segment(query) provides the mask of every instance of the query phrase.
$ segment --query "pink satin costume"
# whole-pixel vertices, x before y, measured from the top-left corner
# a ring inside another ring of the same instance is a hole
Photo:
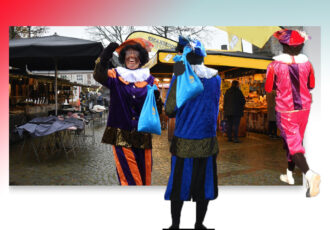
[[[268,65],[267,72],[267,77],[265,87],[266,92],[271,92],[272,90],[276,90],[276,108],[275,106],[276,113],[277,125],[280,131],[286,147],[287,151],[288,160],[291,161],[291,156],[296,153],[306,153],[302,143],[306,127],[308,120],[312,99],[310,92],[315,86],[315,80],[313,68],[306,56],[304,56],[306,60],[300,60],[299,62],[295,60],[297,56],[291,56],[284,54],[286,58],[285,62],[279,58]],[[288,57],[292,59],[287,62]]]

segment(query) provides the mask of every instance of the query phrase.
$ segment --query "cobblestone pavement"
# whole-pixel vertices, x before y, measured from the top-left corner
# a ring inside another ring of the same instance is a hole
[[[100,143],[104,129],[104,124],[96,126],[95,131],[95,144],[91,138],[87,138],[79,143],[79,147],[75,158],[70,154],[67,160],[64,154],[52,156],[44,152],[39,152],[41,162],[38,162],[28,146],[24,146],[22,154],[20,150],[21,144],[10,146],[10,185],[117,185],[118,181],[111,146]],[[218,173],[218,180],[220,185],[286,185],[279,180],[279,175],[285,172],[287,167],[286,159],[281,140],[274,140],[263,134],[248,133],[247,137],[241,138],[242,142],[237,144],[231,142],[227,142],[224,137],[219,133],[218,137],[220,152],[217,159]],[[166,185],[170,171],[170,162],[169,143],[167,139],[167,132],[165,129],[161,136],[153,135],[153,158],[152,185]],[[302,175],[297,169],[294,175],[297,184],[302,185]],[[40,141],[48,141],[45,139]]]
[[[42,152],[39,153],[41,162],[39,163],[31,151],[27,151],[31,148],[27,144],[22,154],[20,151],[21,144],[10,146],[10,184],[13,185],[117,185],[118,183],[112,151],[111,145],[102,144],[101,141],[104,129],[104,125],[95,125],[95,145],[91,137],[81,141],[77,150],[76,156],[74,159],[72,153],[69,154],[69,158],[67,160],[63,152],[58,156],[51,156]],[[87,134],[92,134],[90,129]],[[47,141],[46,139],[42,141]]]
[[[287,164],[285,151],[283,149],[282,140],[278,139],[271,139],[267,136],[263,134],[248,133],[247,137],[241,138],[242,143],[227,142],[225,136],[224,138],[220,132],[218,138],[220,152],[217,158],[218,180],[218,185],[287,185],[279,180],[280,173],[286,173]],[[167,140],[167,132],[163,131],[161,136],[153,136],[153,155],[154,159],[153,172],[153,184],[158,185],[166,185],[170,171],[170,164],[169,143]],[[300,171],[296,169],[294,175],[296,185],[302,185],[302,176]]]
[[[287,185],[279,180],[280,174],[286,172],[287,165],[286,154],[283,148],[283,144],[281,139],[271,139],[267,136],[263,134],[248,133],[246,137],[240,139],[242,143],[227,142],[225,137],[220,134],[218,137],[220,153],[217,159],[218,174],[219,185]],[[296,185],[302,185],[302,175],[300,170],[296,169],[294,175]]]

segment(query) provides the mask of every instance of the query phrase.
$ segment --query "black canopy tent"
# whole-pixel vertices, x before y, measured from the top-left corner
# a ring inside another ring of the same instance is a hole
[[[18,68],[32,70],[55,70],[55,92],[57,92],[57,75],[58,70],[90,70],[94,68],[94,64],[96,59],[102,51],[103,47],[101,43],[88,40],[80,39],[76,38],[59,36],[55,34],[56,35],[36,38],[18,39],[9,40],[9,65]],[[56,114],[57,112],[57,93],[55,93]]]

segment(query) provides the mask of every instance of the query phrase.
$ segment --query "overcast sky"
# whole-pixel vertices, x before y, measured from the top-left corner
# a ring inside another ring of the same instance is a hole
[[[52,35],[55,33],[62,36],[66,36],[79,38],[92,40],[92,38],[88,32],[87,31],[88,27],[84,26],[51,26],[47,35]],[[212,32],[210,32],[203,41],[204,45],[205,45],[206,49],[221,49],[221,45],[228,45],[227,33],[216,28],[208,25],[207,29]],[[244,52],[252,52],[252,46],[250,43],[246,42],[243,39],[243,48]],[[139,30],[143,30],[143,27],[136,27],[138,31]]]

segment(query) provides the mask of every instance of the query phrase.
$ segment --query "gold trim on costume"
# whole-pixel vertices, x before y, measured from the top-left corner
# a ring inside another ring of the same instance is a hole
[[[187,139],[181,138],[174,136],[171,144],[170,151],[173,155],[184,158],[190,158],[207,157],[213,155],[218,154],[219,151],[217,138],[215,137],[200,139]]]
[[[116,146],[120,146],[130,148],[134,147],[132,148],[151,149],[152,147],[151,134],[142,132],[134,131],[123,130],[123,129],[111,127],[106,127],[102,140],[102,143],[111,144]]]

